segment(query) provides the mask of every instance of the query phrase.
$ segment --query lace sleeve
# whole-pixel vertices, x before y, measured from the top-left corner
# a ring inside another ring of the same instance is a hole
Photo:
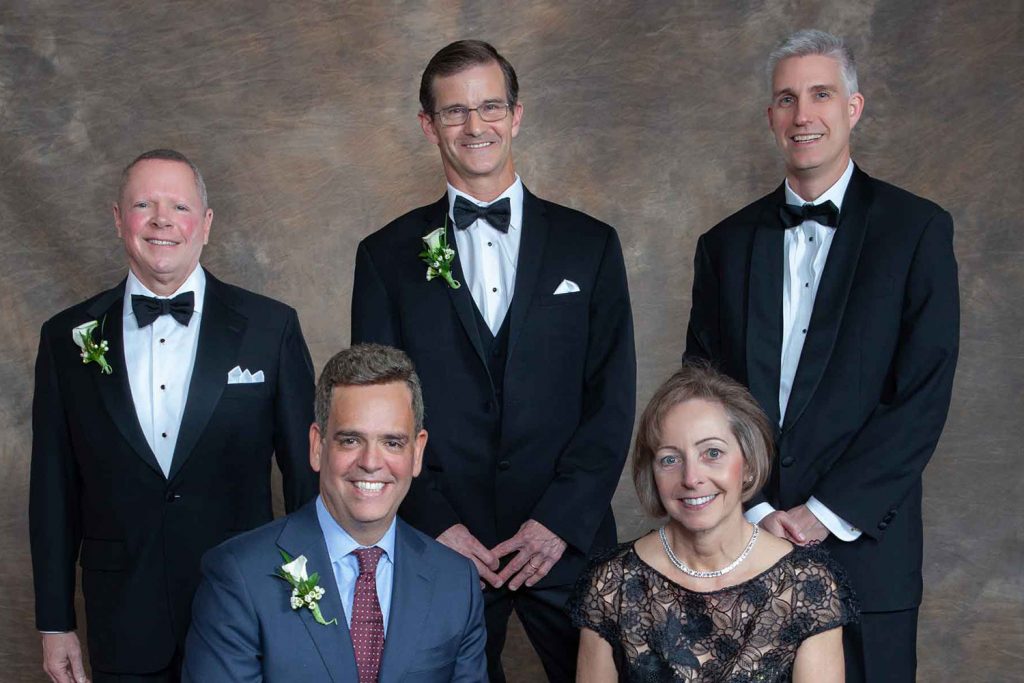
[[[793,619],[788,626],[793,632],[781,634],[783,639],[798,643],[812,636],[859,620],[859,608],[843,568],[835,562],[823,547],[810,547],[794,553],[793,564],[795,579],[793,601]]]
[[[620,604],[619,594],[623,579],[622,555],[629,549],[627,545],[617,547],[609,552],[594,558],[579,578],[569,605],[570,618],[574,627],[591,629],[608,642],[614,650],[620,646],[619,612]]]

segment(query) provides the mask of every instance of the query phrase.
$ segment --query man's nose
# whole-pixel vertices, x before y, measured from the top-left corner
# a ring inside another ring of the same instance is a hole
[[[157,203],[152,217],[150,223],[156,227],[167,227],[171,225],[171,221],[169,217],[169,208]]]
[[[359,456],[358,463],[359,467],[365,471],[372,472],[379,470],[382,466],[383,460],[381,452],[377,446],[370,444],[365,447],[361,452]]]
[[[477,135],[483,131],[485,122],[480,117],[479,111],[476,109],[471,109],[467,114],[466,122],[463,125],[464,131],[471,135]]]
[[[794,122],[798,125],[804,125],[810,122],[810,110],[809,103],[802,98],[798,98],[794,105]]]

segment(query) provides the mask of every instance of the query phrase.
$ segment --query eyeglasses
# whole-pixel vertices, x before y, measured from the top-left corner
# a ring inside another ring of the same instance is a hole
[[[469,117],[470,113],[476,111],[481,120],[487,122],[496,122],[505,118],[512,105],[504,102],[486,102],[474,108],[470,108],[460,105],[447,107],[432,113],[440,118],[441,123],[446,126],[455,126],[465,124]]]

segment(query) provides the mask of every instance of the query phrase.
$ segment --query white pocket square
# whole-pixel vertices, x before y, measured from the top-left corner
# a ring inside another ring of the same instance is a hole
[[[264,374],[262,370],[252,373],[247,369],[243,370],[238,366],[236,366],[228,372],[227,379],[227,384],[245,384],[260,383],[264,382]]]
[[[580,290],[579,286],[571,280],[563,279],[553,293],[554,295],[558,295],[570,293],[579,292]]]

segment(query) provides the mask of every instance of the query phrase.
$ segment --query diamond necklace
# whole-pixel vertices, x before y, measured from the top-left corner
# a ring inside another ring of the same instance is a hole
[[[685,574],[695,578],[713,578],[722,576],[732,571],[745,560],[753,548],[759,533],[758,525],[752,525],[753,529],[750,539],[740,555],[729,565],[721,569],[709,571],[700,571],[689,568],[675,555],[669,543],[663,525],[659,530],[659,536],[666,554],[673,565]]]

